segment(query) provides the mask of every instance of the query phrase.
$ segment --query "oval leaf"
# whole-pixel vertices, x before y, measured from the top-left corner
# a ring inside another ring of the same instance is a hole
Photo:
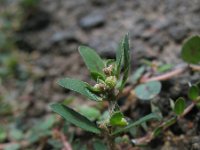
[[[150,114],[149,114],[145,116],[134,122],[130,123],[125,127],[121,129],[115,131],[112,135],[116,135],[122,133],[122,132],[126,132],[133,127],[140,125],[141,125],[141,124],[153,119],[158,120],[160,120],[161,119],[159,115],[156,113],[152,113]]]
[[[130,82],[134,83],[133,84],[137,83],[137,82],[140,78],[144,72],[145,71],[145,67],[143,65],[142,67],[138,68],[130,78]]]
[[[150,82],[138,85],[135,89],[135,93],[137,97],[143,100],[149,100],[153,98],[160,93],[161,87],[161,83],[158,81],[152,81]]]
[[[103,61],[100,57],[96,52],[96,51],[88,47],[84,46],[80,46],[79,48],[79,52],[83,59],[86,65],[90,72],[97,72],[103,74],[103,69],[105,66]]]
[[[188,63],[196,64],[200,62],[200,37],[198,36],[194,36],[190,38],[184,43],[181,53],[182,59]]]
[[[184,111],[186,104],[185,105],[185,100],[184,99],[180,97],[180,98],[177,99],[175,103],[174,110],[174,111],[176,114],[177,115],[181,115]]]
[[[199,88],[197,86],[193,85],[194,86],[191,86],[188,92],[188,96],[191,100],[195,100],[199,95]]]
[[[128,123],[125,119],[123,114],[119,111],[117,112],[116,112],[111,116],[110,120],[110,124],[113,126],[126,126]]]
[[[67,78],[65,78],[60,80],[59,79],[58,84],[63,87],[77,92],[87,97],[92,100],[99,101],[100,101],[103,99],[99,97],[93,93],[88,90],[89,84],[85,82],[75,79]]]
[[[101,130],[92,122],[88,119],[72,109],[62,104],[56,103],[58,104],[52,104],[51,106],[52,110],[60,115],[69,122],[87,131],[92,132],[98,134],[102,133],[101,132]]]

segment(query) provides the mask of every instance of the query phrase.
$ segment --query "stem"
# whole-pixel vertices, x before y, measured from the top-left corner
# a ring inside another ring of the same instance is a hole
[[[115,137],[111,135],[112,131],[112,127],[107,127],[106,134],[105,132],[106,135],[107,143],[109,150],[116,150],[116,149],[115,140],[114,142],[115,138]],[[108,108],[110,117],[111,117],[115,109],[117,103],[115,102],[117,101],[110,100],[109,103],[109,107]]]
[[[109,134],[108,137],[107,136],[109,150],[116,150],[116,145],[115,144],[114,137],[113,136]]]

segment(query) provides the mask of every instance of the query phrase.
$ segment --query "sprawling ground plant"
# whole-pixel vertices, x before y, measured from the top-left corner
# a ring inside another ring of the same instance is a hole
[[[125,117],[118,104],[118,100],[127,93],[135,96],[142,100],[149,100],[154,98],[161,91],[161,85],[160,81],[181,73],[186,69],[191,68],[195,68],[195,66],[191,64],[198,64],[200,60],[200,36],[194,36],[187,40],[183,46],[181,54],[183,60],[189,64],[185,67],[181,69],[172,71],[160,76],[149,78],[143,78],[146,76],[142,76],[144,72],[144,67],[137,69],[133,75],[129,79],[130,65],[130,52],[128,35],[125,35],[121,41],[116,52],[116,60],[104,60],[91,48],[84,46],[79,46],[79,52],[83,59],[91,75],[91,78],[97,83],[93,85],[77,79],[65,78],[58,81],[58,84],[67,89],[69,89],[79,93],[85,96],[89,99],[97,102],[107,101],[109,104],[107,113],[104,113],[97,122],[93,122],[91,118],[86,117],[78,112],[62,103],[58,103],[51,105],[53,111],[61,115],[65,120],[87,131],[105,137],[109,150],[113,150],[117,149],[115,139],[124,133],[129,131],[130,129],[139,125],[143,125],[150,120],[156,120],[160,122],[156,128],[148,132],[144,137],[136,139],[130,140],[135,144],[139,145],[148,143],[162,131],[173,124],[179,119],[189,112],[195,105],[200,105],[199,88],[199,84],[192,85],[189,90],[188,97],[193,101],[187,108],[184,98],[180,97],[176,101],[170,100],[171,107],[174,112],[174,116],[169,119],[163,119],[159,111],[154,111],[136,121],[129,120]],[[170,69],[170,65],[164,65],[159,67],[161,72]],[[128,79],[133,85],[125,86]]]

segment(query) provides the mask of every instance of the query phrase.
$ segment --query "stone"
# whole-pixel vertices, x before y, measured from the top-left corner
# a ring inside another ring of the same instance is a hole
[[[105,21],[105,16],[101,13],[97,12],[93,12],[93,13],[87,15],[81,18],[79,22],[79,26],[84,29],[91,29],[97,27],[103,26],[104,25],[106,20]]]

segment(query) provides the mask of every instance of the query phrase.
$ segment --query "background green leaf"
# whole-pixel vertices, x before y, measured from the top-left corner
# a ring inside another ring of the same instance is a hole
[[[60,115],[69,122],[87,131],[92,132],[98,134],[102,133],[101,132],[101,131],[95,124],[85,117],[72,109],[62,104],[56,103],[58,104],[52,104],[51,106],[52,110]]]
[[[191,100],[195,100],[199,95],[199,88],[197,86],[193,85],[189,88],[188,95],[188,96]]]
[[[7,133],[5,129],[4,128],[0,126],[0,142],[4,141],[7,137]]]
[[[107,150],[107,146],[101,141],[103,140],[97,140],[97,139],[93,142],[93,146],[94,150]]]
[[[77,92],[87,97],[92,100],[99,101],[103,100],[102,99],[93,93],[88,90],[88,88],[89,84],[85,82],[75,79],[67,78],[63,78],[65,79],[60,79],[58,82],[59,85],[63,87]]]
[[[103,69],[105,66],[103,61],[100,57],[96,52],[96,51],[88,47],[84,46],[80,46],[79,48],[79,52],[83,59],[86,65],[90,72],[97,72],[103,74]]]
[[[190,38],[183,44],[183,45],[181,53],[182,58],[185,62],[189,63],[196,64],[200,62],[200,37],[198,36],[194,36]]]
[[[143,100],[149,100],[153,98],[160,93],[161,87],[161,83],[158,81],[150,81],[152,82],[148,82],[143,84],[138,85],[135,89],[135,93],[137,97]]]
[[[134,84],[138,81],[144,72],[145,71],[145,67],[143,66],[139,67],[136,71],[135,70],[132,76],[130,77],[130,81]]]
[[[177,99],[175,103],[174,110],[174,111],[176,114],[177,115],[181,115],[184,111],[186,104],[185,105],[185,100],[184,99],[180,97],[180,98]]]

